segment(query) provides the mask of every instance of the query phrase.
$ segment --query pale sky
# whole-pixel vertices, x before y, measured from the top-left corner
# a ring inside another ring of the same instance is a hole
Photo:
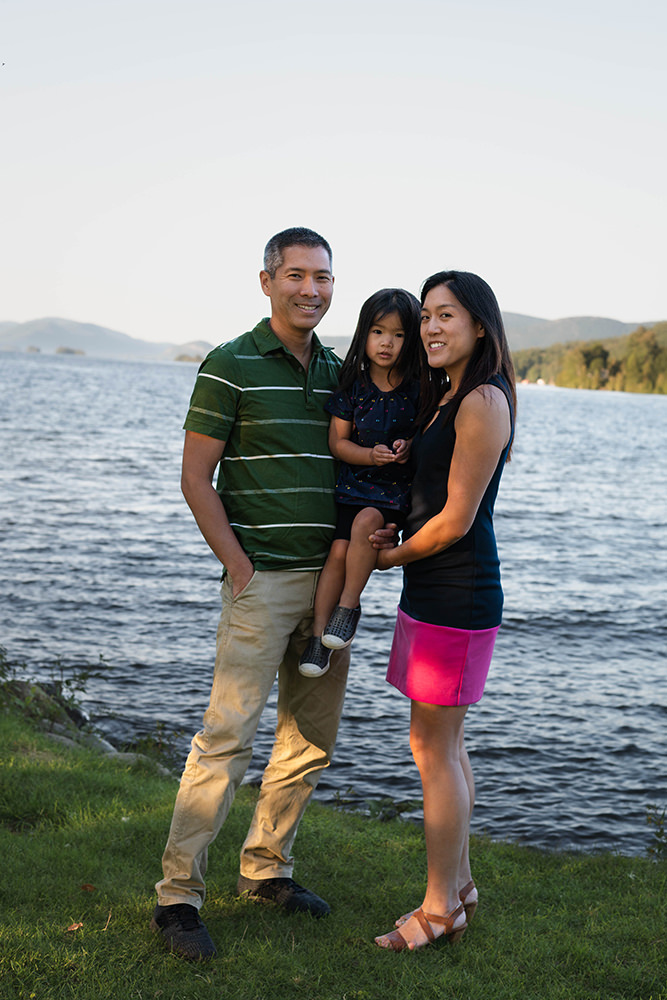
[[[96,323],[148,340],[220,342],[251,328],[268,310],[257,279],[264,243],[274,232],[292,225],[310,226],[330,240],[334,253],[335,295],[321,332],[350,336],[362,301],[383,285],[401,285],[415,292],[429,274],[448,267],[475,271],[490,281],[504,310],[551,318],[592,314],[632,322],[667,318],[665,171],[667,102],[667,5],[661,0],[551,0],[333,0],[328,4],[236,0],[0,0],[0,321],[56,316]]]

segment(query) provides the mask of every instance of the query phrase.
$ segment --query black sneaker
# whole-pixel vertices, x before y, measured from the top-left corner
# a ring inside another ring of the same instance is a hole
[[[315,917],[323,917],[330,914],[330,907],[326,902],[314,893],[297,884],[292,878],[279,877],[260,880],[251,879],[243,876],[239,876],[237,891],[239,895],[249,899],[264,902],[272,902],[280,906],[288,912],[298,912],[309,913]]]
[[[331,649],[340,649],[348,646],[353,640],[361,614],[361,607],[350,609],[336,605],[322,636],[322,644]]]
[[[201,920],[197,908],[189,904],[178,904],[163,906],[157,904],[150,925],[152,930],[161,934],[170,951],[189,961],[204,961],[216,956],[216,949],[204,924]]]
[[[313,636],[309,641],[299,661],[299,671],[303,676],[310,677],[320,677],[328,671],[330,664],[331,651],[324,647],[320,637]]]

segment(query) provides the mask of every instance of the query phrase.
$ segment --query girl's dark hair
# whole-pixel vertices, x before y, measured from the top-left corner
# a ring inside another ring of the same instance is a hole
[[[449,401],[448,412],[454,417],[462,399],[476,387],[486,384],[492,375],[501,375],[507,384],[515,413],[517,401],[514,368],[499,306],[493,290],[484,280],[474,273],[462,271],[441,271],[427,278],[421,289],[421,300],[422,306],[430,290],[442,285],[449,287],[458,301],[470,314],[473,320],[483,326],[485,335],[477,340],[457,391]],[[449,378],[444,370],[430,368],[426,362],[422,365],[419,422],[422,426],[430,420],[440,400],[446,391]]]
[[[348,389],[357,379],[368,380],[366,349],[368,335],[374,324],[378,322],[385,316],[394,312],[398,314],[405,337],[401,351],[390,372],[395,372],[400,382],[404,382],[418,379],[420,374],[420,303],[412,293],[400,288],[386,288],[378,291],[368,298],[362,305],[356,329],[339,376],[339,388]]]

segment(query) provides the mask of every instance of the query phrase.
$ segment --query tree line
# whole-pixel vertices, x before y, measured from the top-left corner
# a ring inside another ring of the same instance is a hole
[[[641,326],[627,336],[603,340],[558,344],[545,348],[531,348],[513,352],[513,358],[518,379],[535,382],[541,379],[546,383],[565,387],[665,394],[667,390],[667,321],[658,323],[649,328]]]

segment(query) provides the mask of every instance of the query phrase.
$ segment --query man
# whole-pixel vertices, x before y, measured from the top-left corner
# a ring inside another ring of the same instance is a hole
[[[278,674],[278,719],[272,756],[264,774],[255,814],[241,852],[238,893],[319,917],[329,913],[328,903],[293,881],[291,850],[299,822],[323,768],[329,765],[341,714],[349,660],[348,649],[334,655],[329,673],[315,680],[300,676],[297,662],[312,629],[312,608],[318,575],[328,553],[335,520],[333,494],[336,467],[328,449],[328,419],[322,405],[336,384],[340,362],[312,332],[329,307],[334,286],[330,245],[311,230],[296,227],[277,234],[267,244],[259,283],[271,302],[271,315],[248,333],[211,351],[199,371],[185,424],[182,490],[207,543],[223,565],[222,607],[211,696],[201,732],[194,737],[180,785],[163,860],[164,877],[157,885],[158,901],[151,925],[175,953],[192,961],[211,958],[216,950],[198,911],[204,901],[207,850],[223,824],[248,765],[259,718]],[[217,489],[211,480],[219,464]]]

